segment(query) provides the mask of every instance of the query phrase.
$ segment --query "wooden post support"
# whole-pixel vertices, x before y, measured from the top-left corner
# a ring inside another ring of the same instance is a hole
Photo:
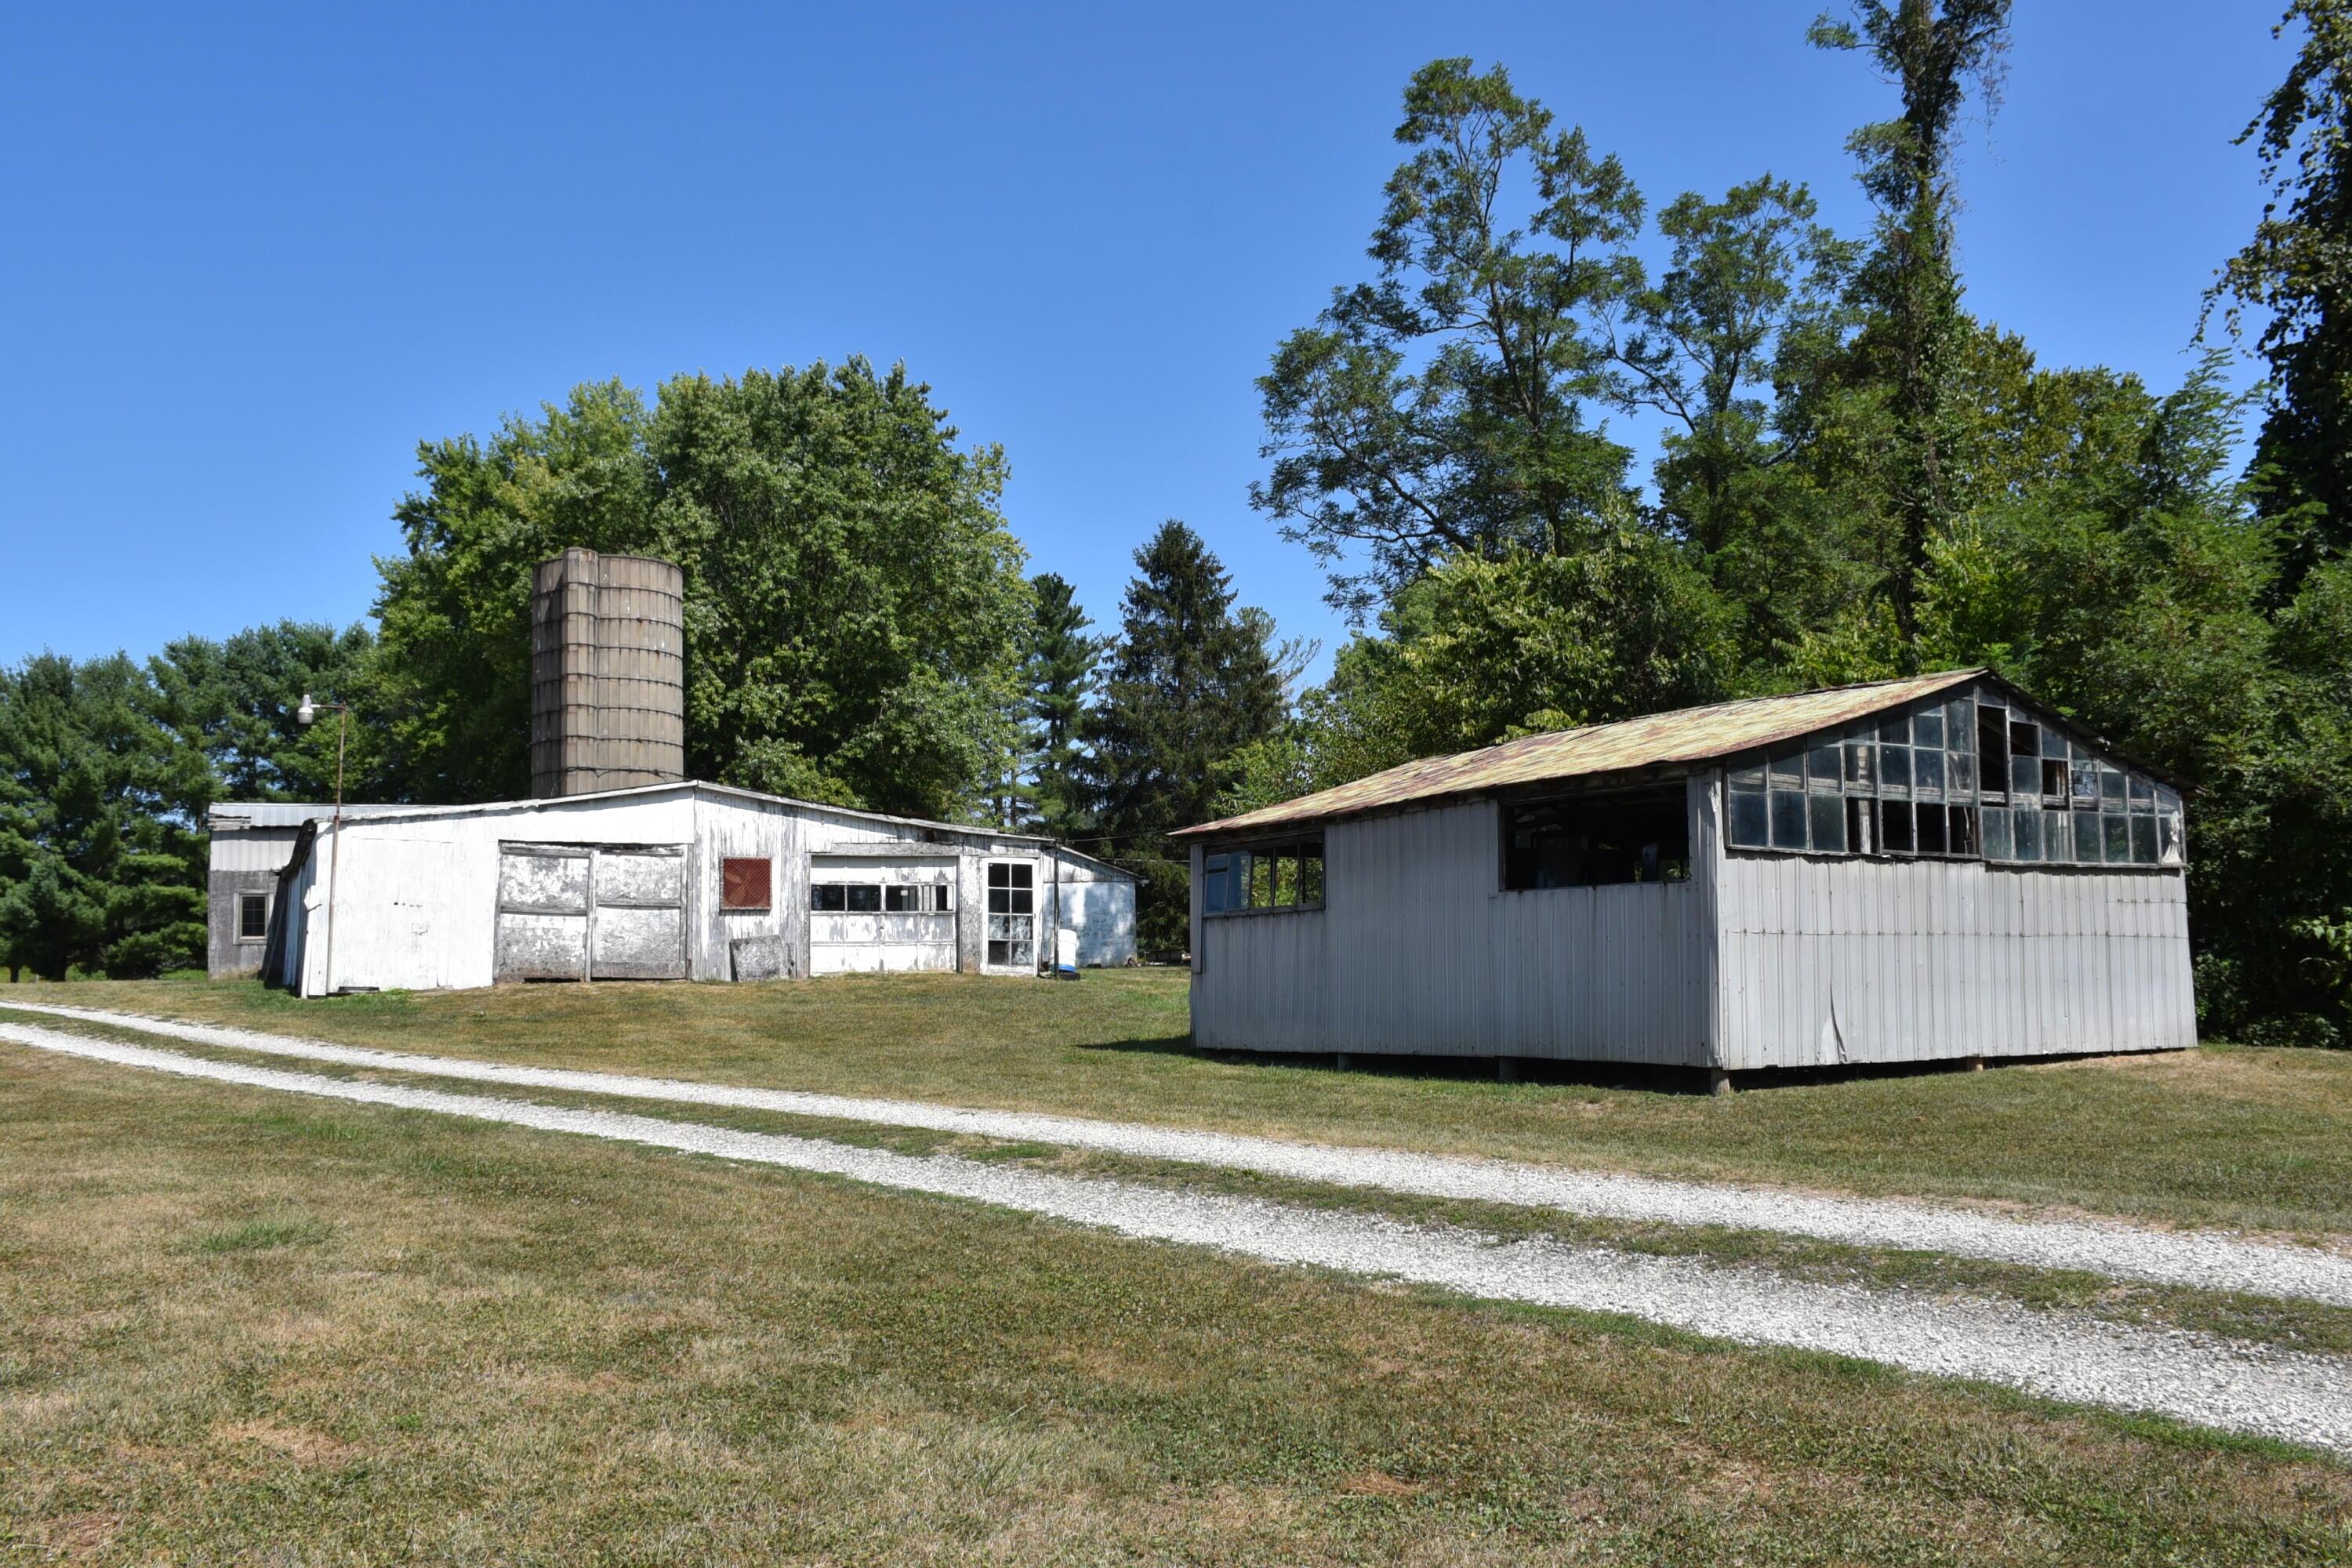
[[[1985,1058],[1980,1056],[1973,1056],[1964,1058],[1965,1070],[1978,1072],[1985,1069]]]
[[[1709,1071],[1709,1090],[1712,1095],[1719,1097],[1731,1095],[1735,1090],[1729,1071],[1718,1068]]]

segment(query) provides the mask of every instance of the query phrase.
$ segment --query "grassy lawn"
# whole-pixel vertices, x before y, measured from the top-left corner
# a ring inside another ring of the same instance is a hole
[[[1808,1083],[1721,1099],[1594,1084],[1500,1084],[1471,1076],[1328,1068],[1198,1054],[1186,1047],[1185,975],[1176,971],[1094,973],[1079,984],[1027,984],[955,975],[859,977],[755,986],[521,987],[299,1002],[250,983],[99,983],[33,989],[27,997],[239,1024],[390,1048],[1092,1116],[1865,1193],[1931,1194],[2337,1237],[2352,1236],[2352,1054],[2208,1047],[2190,1053]]]
[[[1123,1240],[975,1207],[652,1151],[165,1079],[0,1045],[0,1558],[33,1562],[887,1563],[2321,1563],[2352,1555],[2352,1468],[2336,1461],[1812,1356],[1734,1350],[1607,1320],[1463,1303]]]

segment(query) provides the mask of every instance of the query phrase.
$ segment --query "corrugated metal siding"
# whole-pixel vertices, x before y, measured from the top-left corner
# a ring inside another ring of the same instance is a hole
[[[1966,861],[1838,859],[1733,853],[1722,861],[1717,1031],[1727,1068],[2183,1047],[2196,1043],[2183,879],[2178,871],[2018,869]]]
[[[1707,1009],[1704,892],[1696,883],[1504,892],[1499,886],[1499,824],[1491,801],[1332,825],[1326,834],[1326,909],[1202,918],[1192,1007],[1196,1042],[1210,1047],[1473,1056],[1517,1056],[1696,1063],[1704,1061]]]

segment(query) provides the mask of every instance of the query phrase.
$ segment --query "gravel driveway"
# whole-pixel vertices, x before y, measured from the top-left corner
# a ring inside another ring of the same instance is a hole
[[[2249,1242],[2223,1233],[2152,1230],[2116,1223],[2020,1219],[1916,1201],[1817,1196],[1771,1189],[1665,1180],[1370,1148],[1321,1145],[1049,1114],[968,1109],[922,1102],[759,1089],[621,1074],[502,1065],[441,1056],[371,1050],[230,1027],[189,1024],[115,1012],[7,1002],[2,1007],[127,1027],[197,1043],[281,1057],[496,1084],[762,1110],[1077,1147],[1397,1193],[1550,1208],[1600,1218],[1745,1229],[2108,1275],[2113,1278],[2352,1306],[2352,1258],[2314,1248]]]
[[[1570,1246],[1552,1239],[1500,1240],[1474,1233],[1244,1199],[1016,1171],[946,1156],[914,1157],[817,1141],[220,1062],[27,1026],[0,1023],[0,1038],[38,1049],[200,1079],[596,1137],[841,1176],[893,1188],[966,1199],[1156,1240],[1210,1247],[1244,1258],[1418,1282],[1475,1296],[1628,1315],[1725,1339],[1864,1357],[1915,1372],[1998,1383],[2061,1400],[2140,1411],[2352,1453],[2352,1363],[2242,1345],[2195,1333],[2141,1330],[1993,1300],[1946,1300],[1788,1279],[1767,1271]]]

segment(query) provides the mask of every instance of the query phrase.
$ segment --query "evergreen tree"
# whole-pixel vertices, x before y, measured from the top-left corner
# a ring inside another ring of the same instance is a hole
[[[1181,946],[1187,921],[1188,868],[1165,836],[1175,828],[1208,819],[1214,802],[1238,773],[1237,753],[1278,731],[1284,717],[1281,689],[1263,621],[1237,613],[1228,574],[1195,532],[1171,520],[1135,556],[1139,571],[1123,599],[1122,624],[1097,702],[1082,724],[1091,752],[1080,764],[1089,803],[1112,856],[1144,877],[1138,910],[1146,946]]]
[[[1081,729],[1087,700],[1094,691],[1100,642],[1086,633],[1092,622],[1075,600],[1073,586],[1057,574],[1045,573],[1030,580],[1036,600],[1024,665],[1028,721],[1024,731],[1028,801],[1033,819],[1047,833],[1066,837],[1076,834],[1086,823],[1084,783],[1079,774]]]

